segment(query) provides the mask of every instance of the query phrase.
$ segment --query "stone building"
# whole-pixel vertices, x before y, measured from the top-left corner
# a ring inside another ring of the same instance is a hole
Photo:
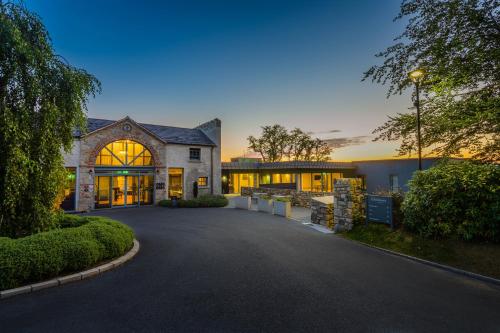
[[[127,117],[118,121],[88,118],[87,132],[83,134],[76,132],[72,152],[65,155],[65,165],[69,172],[64,201],[61,206],[67,211],[84,211],[101,208],[106,208],[149,205],[156,203],[161,200],[174,197],[188,199],[193,197],[194,182],[198,183],[198,194],[221,194],[221,123],[218,118],[191,129],[167,126],[138,123]]]

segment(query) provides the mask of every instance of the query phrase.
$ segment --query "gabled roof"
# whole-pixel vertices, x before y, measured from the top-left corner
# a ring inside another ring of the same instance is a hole
[[[270,170],[279,169],[283,170],[300,169],[322,169],[326,170],[337,169],[355,169],[355,167],[352,163],[348,162],[326,162],[304,161],[286,161],[282,162],[222,162],[222,170]]]
[[[144,128],[145,130],[150,132],[165,142],[175,144],[198,145],[216,146],[216,145],[202,130],[195,128],[195,129],[158,125],[137,123],[136,124]],[[98,130],[116,123],[118,121],[104,119],[88,118],[87,121],[87,135]],[[81,134],[78,130],[75,134],[78,138]]]

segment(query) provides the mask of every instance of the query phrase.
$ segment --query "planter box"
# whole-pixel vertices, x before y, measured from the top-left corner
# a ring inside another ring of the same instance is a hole
[[[273,214],[276,215],[283,216],[289,218],[291,215],[291,202],[278,201],[274,201],[274,205]]]
[[[251,206],[251,197],[247,196],[238,196],[233,198],[235,204],[235,208],[249,210]]]
[[[271,199],[263,199],[259,197],[258,200],[258,211],[269,213],[272,213],[273,211],[273,200]]]

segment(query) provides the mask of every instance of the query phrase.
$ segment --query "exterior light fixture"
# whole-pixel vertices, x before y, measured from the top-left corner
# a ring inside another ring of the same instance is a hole
[[[415,70],[410,72],[409,75],[410,79],[415,83],[420,82],[423,78],[425,76],[425,72],[421,69],[417,69]]]
[[[419,97],[420,91],[420,85],[425,75],[425,71],[421,69],[417,69],[410,72],[409,75],[410,79],[414,82],[415,86],[415,95],[416,99],[414,104],[417,110],[417,136],[418,158],[418,170],[422,170],[421,147],[421,132],[420,109],[420,101]]]

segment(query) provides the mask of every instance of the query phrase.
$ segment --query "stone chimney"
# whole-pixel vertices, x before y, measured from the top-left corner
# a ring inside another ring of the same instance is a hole
[[[221,121],[217,118],[202,124],[195,128],[200,130],[217,145],[212,149],[212,153],[211,170],[212,168],[211,192],[214,194],[222,194],[221,171]]]

